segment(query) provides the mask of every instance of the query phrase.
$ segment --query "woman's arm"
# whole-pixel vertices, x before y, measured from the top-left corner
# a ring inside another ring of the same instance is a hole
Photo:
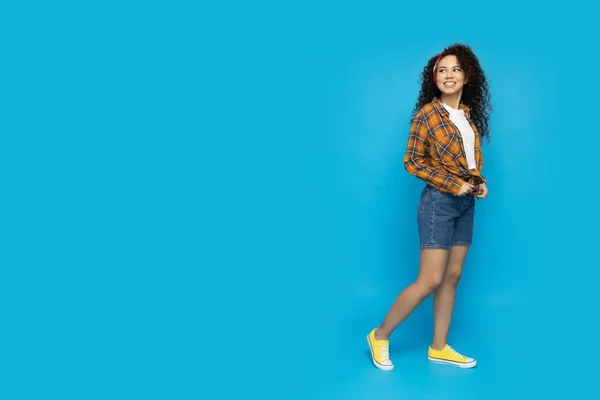
[[[410,131],[404,161],[405,169],[411,174],[442,191],[450,193],[454,195],[458,194],[464,181],[453,175],[432,167],[428,164],[425,158],[427,153],[429,129],[424,118],[418,116],[413,122]]]

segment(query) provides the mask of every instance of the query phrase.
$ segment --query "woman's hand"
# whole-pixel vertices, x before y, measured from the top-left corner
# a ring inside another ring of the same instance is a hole
[[[457,195],[459,196],[463,196],[467,194],[469,194],[474,190],[474,186],[466,182],[464,182],[461,187]]]
[[[485,183],[483,183],[477,186],[476,197],[480,200],[486,197],[488,193],[488,191]]]

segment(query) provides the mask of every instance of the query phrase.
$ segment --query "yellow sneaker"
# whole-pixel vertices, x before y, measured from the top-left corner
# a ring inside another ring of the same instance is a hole
[[[462,368],[472,368],[476,366],[476,360],[472,358],[463,355],[457,352],[450,346],[446,344],[446,346],[441,350],[435,350],[430,346],[428,352],[428,357],[429,361],[439,363],[447,364],[455,366]]]
[[[383,370],[392,370],[394,366],[389,357],[389,340],[377,340],[374,334],[376,330],[375,328],[368,334],[367,339],[371,353],[373,362],[376,367]]]

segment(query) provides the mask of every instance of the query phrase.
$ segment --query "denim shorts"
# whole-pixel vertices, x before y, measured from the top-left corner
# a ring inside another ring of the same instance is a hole
[[[472,242],[474,219],[475,199],[474,195],[456,196],[442,192],[428,185],[422,191],[418,209],[418,227],[421,248],[435,248],[448,250],[454,245],[470,245]]]

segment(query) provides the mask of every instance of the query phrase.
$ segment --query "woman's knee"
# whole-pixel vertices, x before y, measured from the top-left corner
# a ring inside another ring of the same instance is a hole
[[[443,282],[443,284],[447,284],[456,286],[458,283],[461,277],[461,270],[457,268],[456,269],[450,268],[449,269],[444,277]]]
[[[420,276],[417,281],[420,287],[428,294],[434,292],[442,283],[444,278],[442,273],[435,272],[431,272],[426,275]]]
[[[442,284],[443,280],[449,253],[448,251],[440,249],[422,249],[421,254],[421,260],[420,273],[417,279],[418,284],[426,294],[429,294],[437,289]]]

